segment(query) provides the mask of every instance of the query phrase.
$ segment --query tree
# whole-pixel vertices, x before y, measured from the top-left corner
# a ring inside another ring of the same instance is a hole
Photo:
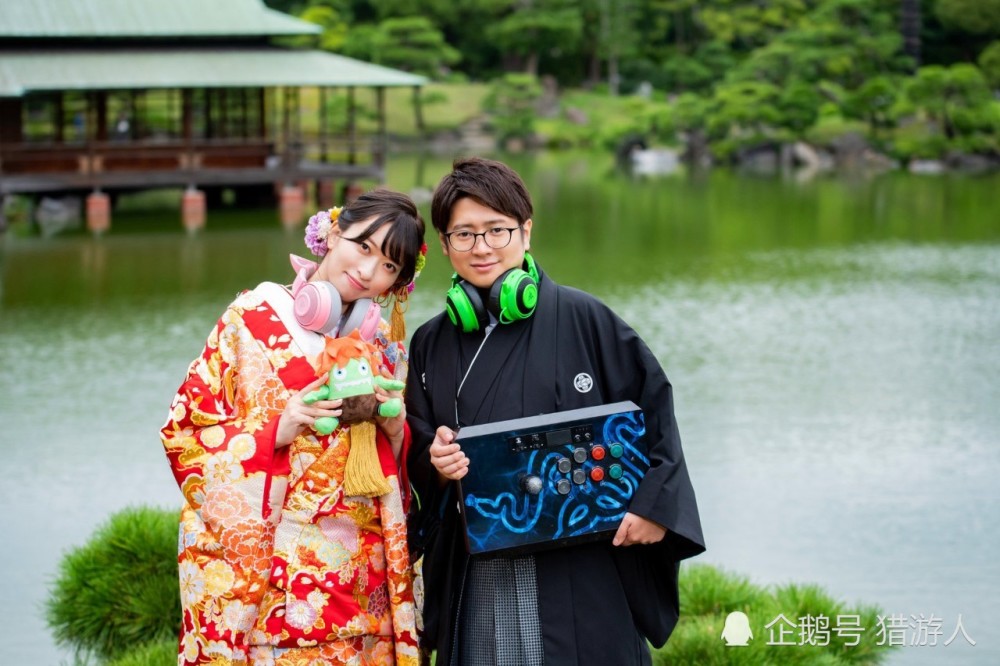
[[[771,40],[774,36],[791,27],[809,10],[809,3],[804,0],[774,0],[767,2],[761,2],[754,0],[722,0],[716,2],[702,3],[697,13],[698,20],[704,27],[710,38],[745,49],[751,49],[761,46]]]
[[[903,70],[905,64],[900,55],[902,40],[892,14],[881,0],[825,0],[793,27],[779,35],[766,45],[753,51],[736,72],[736,78],[743,80],[765,79],[782,87],[793,78],[815,83],[830,80],[852,91],[870,77]]]
[[[936,15],[944,25],[977,35],[1000,36],[1000,0],[937,0],[934,6]]]
[[[389,18],[376,25],[360,24],[355,26],[347,33],[342,50],[345,55],[364,60],[433,77],[439,76],[443,67],[457,63],[461,58],[461,53],[447,44],[441,32],[425,17]]]
[[[175,646],[181,623],[181,608],[177,574],[177,540],[178,512],[138,506],[125,509],[113,515],[95,531],[87,543],[66,553],[60,562],[57,576],[46,605],[46,619],[58,644],[72,647],[79,656],[88,655],[105,660],[121,656],[143,645],[171,640]]]
[[[650,15],[654,19],[651,26],[653,30],[662,29],[665,35],[668,28],[673,37],[674,47],[678,53],[688,53],[697,42],[699,37],[696,33],[696,22],[694,17],[697,0],[649,0],[648,4]]]
[[[634,55],[637,50],[637,38],[636,23],[638,2],[634,0],[585,0],[583,6],[585,11],[589,8],[594,19],[583,23],[585,32],[590,27],[588,38],[585,43],[594,45],[591,55],[591,80],[595,82],[600,79],[601,62],[607,63],[607,81],[609,92],[613,95],[618,95],[621,78],[620,73],[620,58]]]
[[[343,12],[327,4],[314,4],[307,7],[299,14],[299,18],[323,27],[323,31],[319,37],[319,48],[329,51],[340,51],[344,44],[348,31],[348,23]],[[311,37],[296,37],[291,40],[292,44],[300,45],[304,41],[314,39]]]
[[[570,0],[519,0],[510,4],[498,21],[486,29],[486,35],[504,52],[519,61],[524,72],[537,76],[539,59],[543,48],[553,52],[571,52],[579,46],[583,30],[582,17],[577,3]]]
[[[484,109],[492,115],[494,125],[497,131],[498,139],[502,142],[512,138],[525,139],[530,138],[534,133],[534,123],[536,115],[534,108],[537,101],[541,95],[542,89],[536,77],[530,74],[520,73],[509,73],[495,81],[490,92],[484,101]]]
[[[356,24],[347,32],[341,51],[346,56],[372,62],[375,61],[377,49],[381,39],[379,27],[372,24]]]
[[[722,84],[717,87],[711,101],[710,115],[707,126],[710,136],[719,139],[731,138],[756,140],[769,134],[772,129],[779,125],[781,116],[778,106],[782,90],[770,83],[759,81],[742,81]]]
[[[939,124],[946,137],[951,140],[960,134],[973,134],[982,129],[987,129],[992,117],[988,114],[991,95],[985,76],[973,65],[961,63],[947,68],[935,65],[921,68],[906,86],[906,95],[916,108],[924,111],[930,120]]]
[[[921,45],[920,36],[922,24],[920,0],[900,0],[900,30],[903,41],[903,49],[907,56],[911,58],[914,68],[919,67],[921,60]]]
[[[438,76],[444,66],[455,64],[461,59],[461,53],[446,43],[441,32],[426,17],[405,17],[399,18],[387,19],[379,24],[373,44],[375,62],[384,65],[431,76]]]
[[[290,14],[296,14],[308,4],[310,4],[305,0],[264,0],[264,4],[271,9]]]
[[[990,85],[995,89],[1000,88],[1000,40],[993,41],[980,55],[978,62],[980,68]]]
[[[708,153],[705,129],[708,115],[710,101],[689,91],[678,96],[656,123],[662,137],[671,142],[675,139],[680,139],[685,146],[684,158],[692,163],[701,164]]]
[[[672,91],[707,91],[717,82],[723,80],[736,64],[736,54],[725,44],[718,41],[709,41],[700,43],[695,52],[689,55],[677,54],[665,60],[660,69],[663,86]]]
[[[880,129],[887,128],[893,124],[892,110],[896,104],[899,87],[898,81],[886,76],[877,76],[867,80],[856,90],[849,94],[844,106],[845,114],[850,117],[862,119],[866,121],[871,129],[873,137],[878,137]]]
[[[806,131],[814,125],[819,115],[819,109],[822,103],[822,99],[814,84],[797,80],[791,82],[783,88],[777,102],[777,106],[781,115],[780,120],[781,125],[791,130],[796,138],[801,138]]]

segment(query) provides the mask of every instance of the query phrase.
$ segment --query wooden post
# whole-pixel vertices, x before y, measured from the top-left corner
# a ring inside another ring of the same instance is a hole
[[[257,134],[262,139],[267,139],[267,90],[262,88],[257,91],[257,109],[258,117]]]
[[[193,142],[193,89],[182,89],[182,131],[186,157],[186,168],[192,172],[195,168]]]
[[[320,115],[319,120],[320,162],[327,163],[327,95],[328,89],[324,86],[319,88],[320,95],[319,110]]]
[[[214,135],[213,129],[212,106],[212,89],[206,88],[204,92],[204,139],[212,139]]]
[[[292,99],[294,112],[294,119],[293,128],[296,145],[301,146],[303,137],[302,131],[301,94],[301,88],[295,87],[293,91]]]
[[[413,86],[413,101],[416,127],[421,138],[424,138],[426,131],[425,123],[422,110],[422,103],[419,86]]]
[[[5,143],[17,145],[23,141],[23,127],[22,123],[23,103],[21,98],[0,98],[0,139]]]
[[[134,88],[129,91],[129,112],[130,116],[129,139],[133,141],[137,140],[141,135],[140,131],[137,92]]]
[[[280,195],[279,214],[282,225],[291,228],[298,226],[304,220],[305,206],[305,198],[303,188],[293,185],[286,185],[282,187]]]
[[[248,97],[246,88],[240,88],[239,91],[240,115],[240,136],[245,140],[249,138],[248,107]]]
[[[96,140],[100,142],[106,142],[108,138],[107,131],[107,92],[102,90],[96,92]]]
[[[342,205],[346,205],[357,199],[363,193],[363,189],[357,182],[350,182],[345,185],[342,199],[344,200]]]
[[[383,168],[386,160],[388,145],[386,114],[385,91],[385,87],[380,87],[376,89],[377,101],[378,127],[378,132],[377,153],[375,161],[376,165]]]
[[[332,179],[326,178],[316,180],[316,192],[317,204],[320,209],[326,210],[336,205],[336,190],[335,183]]]
[[[204,192],[193,187],[189,186],[182,195],[182,224],[187,231],[192,232],[204,228],[206,221],[206,198]]]
[[[135,133],[134,135],[137,140],[142,140],[146,131],[146,124],[148,105],[148,100],[147,91],[141,90],[137,92],[135,102],[136,111],[135,126]]]
[[[99,190],[95,190],[86,198],[86,221],[88,230],[96,234],[100,234],[109,230],[111,221],[110,208],[110,199],[107,194]]]
[[[355,89],[353,86],[348,88],[348,116],[347,120],[348,140],[348,163],[352,165],[356,163],[356,119],[355,96]]]
[[[283,88],[283,115],[282,120],[283,148],[282,163],[285,170],[289,170],[291,165],[291,129],[290,106],[291,103],[289,87]]]
[[[53,113],[54,135],[54,141],[58,144],[64,143],[64,95],[63,91],[58,91],[55,96],[55,101]]]
[[[86,94],[87,106],[85,117],[86,121],[84,130],[88,156],[87,160],[86,173],[90,178],[90,183],[96,187],[96,178],[94,175],[96,158],[95,147],[95,140],[96,130],[94,129],[95,117],[95,92],[90,92]]]
[[[228,90],[222,87],[219,91],[220,117],[219,121],[220,125],[220,137],[224,139],[230,136],[228,129],[229,116],[228,111]]]
[[[0,174],[4,173],[3,162],[3,144],[17,145],[23,141],[22,130],[22,102],[20,98],[0,98]]]

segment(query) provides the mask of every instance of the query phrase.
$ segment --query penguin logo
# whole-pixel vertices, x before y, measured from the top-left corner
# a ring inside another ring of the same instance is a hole
[[[581,393],[588,393],[593,387],[593,379],[588,373],[578,373],[573,380],[574,388]]]
[[[726,641],[726,646],[747,646],[749,640],[753,639],[753,634],[750,625],[748,616],[744,613],[739,611],[733,611],[727,616],[721,638]]]

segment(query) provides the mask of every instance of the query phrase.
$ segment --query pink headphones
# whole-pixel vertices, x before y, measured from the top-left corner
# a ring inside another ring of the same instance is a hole
[[[318,263],[290,254],[290,260],[296,275],[292,288],[292,293],[294,300],[294,314],[297,322],[306,329],[326,335],[346,335],[357,329],[364,340],[371,342],[377,333],[381,317],[381,307],[370,299],[359,299],[349,306],[345,313],[341,316],[342,302],[341,296],[332,283],[320,280],[309,282],[309,278],[317,269]]]

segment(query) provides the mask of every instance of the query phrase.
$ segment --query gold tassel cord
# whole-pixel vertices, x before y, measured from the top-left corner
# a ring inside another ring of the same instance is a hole
[[[390,331],[389,336],[392,341],[401,342],[404,340],[406,335],[404,314],[405,312],[401,299],[397,296],[394,300],[391,314],[390,325]]]
[[[346,463],[344,477],[344,491],[347,496],[377,497],[389,493],[391,489],[382,471],[376,446],[376,426],[371,420],[350,424],[350,448]]]

